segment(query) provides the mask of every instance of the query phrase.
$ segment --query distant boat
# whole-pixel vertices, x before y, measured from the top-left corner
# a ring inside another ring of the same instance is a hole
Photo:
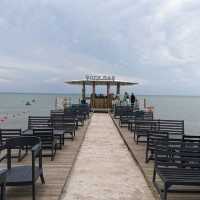
[[[31,104],[28,100],[25,105],[28,106],[32,105]]]
[[[34,99],[32,99],[32,102],[35,103],[37,101]]]

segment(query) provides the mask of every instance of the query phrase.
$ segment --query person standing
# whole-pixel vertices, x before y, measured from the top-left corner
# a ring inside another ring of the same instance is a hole
[[[134,108],[134,104],[136,99],[134,93],[132,93],[131,96],[131,104]]]

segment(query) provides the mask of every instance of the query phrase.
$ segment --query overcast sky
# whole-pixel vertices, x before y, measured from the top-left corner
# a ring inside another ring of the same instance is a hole
[[[102,74],[115,75],[117,79],[122,79],[133,81],[138,81],[139,85],[134,88],[137,94],[169,94],[200,95],[200,0],[0,0],[0,92],[12,92],[75,92],[79,91],[79,87],[66,86],[63,81],[67,80],[84,78],[86,74]]]

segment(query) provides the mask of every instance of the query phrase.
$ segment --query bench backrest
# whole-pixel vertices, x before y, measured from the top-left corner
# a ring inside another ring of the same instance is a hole
[[[150,148],[155,148],[156,144],[160,142],[166,141],[166,140],[168,141],[169,136],[168,132],[159,131],[153,130],[155,131],[149,131],[147,137],[147,147]]]
[[[68,113],[60,114],[51,114],[51,118],[52,126],[54,129],[61,130],[65,129],[66,126],[75,126],[76,123],[75,120],[76,119],[74,114],[73,114],[69,112]]]
[[[144,120],[153,120],[153,112],[144,112],[143,117]]]
[[[184,120],[159,120],[159,129],[160,131],[164,131],[169,133],[169,137],[174,138],[179,138],[181,139],[183,137],[184,133]]]
[[[159,124],[157,120],[137,120],[136,118],[135,125],[135,130],[133,130],[137,133],[138,132],[145,131],[147,132],[155,130],[159,130]]]
[[[59,130],[63,130],[64,128],[63,127],[64,113],[62,114],[58,113],[60,114],[56,114],[55,113],[51,114],[51,119],[52,127],[55,129]]]
[[[7,139],[8,141],[8,139],[17,137],[21,136],[21,131],[22,133],[21,129],[0,129],[0,134],[1,144],[4,144]]]
[[[174,141],[169,139],[168,141],[160,141],[156,144],[155,157],[155,166],[158,167],[170,167],[187,168],[200,169],[200,145],[193,142],[186,141],[180,140],[176,140]]]
[[[28,121],[28,129],[41,128],[47,128],[51,127],[51,121],[50,116],[29,116]]]
[[[114,109],[114,115],[115,117],[123,115],[125,113],[132,112],[133,108],[130,106],[115,106]]]
[[[51,128],[46,128],[48,129],[40,128],[42,129],[36,128],[38,129],[33,129],[33,135],[36,137],[40,138],[42,145],[42,147],[51,146],[54,140],[54,138],[53,129]]]
[[[159,131],[166,132],[169,134],[169,138],[180,139],[182,139],[184,134],[184,120],[162,120],[158,119],[154,120],[137,120],[136,118],[135,125],[135,131],[138,132],[136,131],[147,130],[145,131],[155,130]]]

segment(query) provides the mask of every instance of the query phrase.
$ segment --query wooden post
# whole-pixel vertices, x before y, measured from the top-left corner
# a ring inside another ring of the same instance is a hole
[[[92,83],[92,87],[93,91],[92,93],[94,96],[96,92],[95,91],[95,82]]]
[[[82,87],[83,85],[82,90],[82,100],[85,100],[85,82],[83,82],[83,83]]]
[[[107,83],[107,96],[109,96],[110,92],[110,83]]]
[[[95,108],[95,92],[96,94],[95,89],[95,82],[93,82],[92,85],[92,108]]]
[[[146,108],[146,99],[144,97],[144,108]]]
[[[120,83],[117,83],[117,89],[116,94],[119,95],[120,93]]]
[[[106,107],[109,108],[111,107],[110,103],[111,104],[110,102],[111,100],[110,93],[110,83],[107,83],[107,103]]]

